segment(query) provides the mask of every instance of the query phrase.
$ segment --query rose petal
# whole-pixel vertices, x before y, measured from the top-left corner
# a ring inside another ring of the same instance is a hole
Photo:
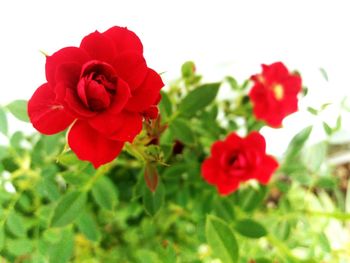
[[[31,98],[28,103],[28,114],[31,122],[36,129],[40,132],[44,134],[49,135],[57,133],[62,131],[68,127],[73,121],[74,117],[67,112],[63,105],[55,101],[55,95],[48,83],[46,83],[39,87],[35,92]]]
[[[112,103],[110,107],[107,111],[114,114],[121,112],[122,110],[125,106],[131,96],[130,88],[129,87],[127,83],[121,79],[118,79],[118,81],[115,95],[114,95]]]
[[[80,99],[73,88],[66,85],[68,84],[65,83],[61,83],[57,84],[63,86],[55,89],[65,90],[65,104],[70,111],[71,111],[77,116],[81,118],[89,118],[94,116],[98,113],[92,111],[85,106]]]
[[[94,129],[89,126],[86,122],[78,120],[71,128],[68,134],[68,143],[71,149],[75,152],[79,159],[84,160],[91,162],[94,166],[96,168],[111,161],[117,157],[122,149],[124,144],[123,142],[108,139]]]
[[[64,63],[58,66],[56,70],[56,74],[55,77],[56,83],[65,83],[65,85],[56,85],[55,88],[56,97],[59,101],[63,100],[66,94],[66,92],[65,88],[68,88],[75,89],[79,81],[81,68],[81,65],[77,63]],[[63,89],[61,88],[66,87]]]
[[[137,35],[133,32],[129,30],[126,28],[115,26],[102,33],[105,36],[109,37],[113,42],[115,46],[117,53],[122,53],[126,51],[134,51],[140,54],[144,53],[143,52],[143,47],[141,42]]]
[[[275,171],[278,167],[279,165],[277,161],[271,156],[267,156],[269,155],[265,156],[263,161],[261,165],[262,166],[257,169],[259,169],[256,174],[256,178],[259,182],[263,184],[267,184]]]
[[[109,37],[107,37],[97,31],[94,31],[96,32],[90,34],[83,38],[82,42],[81,40],[80,48],[84,49],[90,56],[92,58],[101,61],[112,63],[115,57],[116,53],[116,48],[114,44]]]
[[[225,143],[229,146],[226,146],[231,148],[229,149],[236,150],[234,149],[239,149],[241,146],[243,139],[240,137],[235,133],[230,133],[232,134],[229,134],[225,140]]]
[[[233,183],[227,184],[228,183],[223,184],[219,184],[217,185],[217,189],[221,196],[222,195],[228,195],[236,191],[239,186],[239,182],[238,180],[236,181],[231,182]]]
[[[261,153],[265,153],[266,148],[266,144],[265,139],[262,135],[255,131],[253,131],[244,139],[244,143],[246,146],[247,147],[254,149],[259,152]]]
[[[56,69],[57,69],[59,65],[66,63],[76,63],[82,66],[83,64],[89,60],[90,60],[89,55],[82,49],[75,47],[65,47],[67,48],[63,48],[56,52],[52,55],[47,57],[46,60],[46,67],[45,65],[46,73],[46,78],[50,85],[54,85],[56,82],[55,78],[56,76]]]
[[[136,90],[142,83],[145,79],[148,72],[148,70],[145,59],[143,58],[142,54],[132,51],[128,51],[130,52],[125,52],[117,56],[114,61],[113,64],[118,76],[128,83],[129,86],[132,91]]]
[[[122,141],[127,141],[132,142],[136,135],[138,135],[142,129],[142,117],[140,114],[131,112],[124,111],[120,113],[115,115],[105,112],[98,115],[93,118],[89,119],[89,124],[95,129],[102,134],[110,139]]]
[[[218,165],[216,161],[212,158],[209,158],[203,161],[201,168],[201,173],[204,179],[210,184],[216,184],[219,170],[218,172]]]
[[[131,97],[126,106],[126,110],[137,112],[142,112],[149,108],[150,106],[155,104],[155,101],[159,98],[159,94],[160,90],[164,85],[162,80],[158,73],[151,69],[149,69],[146,77],[144,81],[139,88],[138,88],[133,92]]]

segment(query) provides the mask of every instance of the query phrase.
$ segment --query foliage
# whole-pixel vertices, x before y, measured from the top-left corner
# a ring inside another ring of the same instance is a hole
[[[22,121],[27,120],[24,101],[16,101],[0,109],[0,131],[7,142],[0,147],[0,250],[2,262],[138,262],[143,263],[164,262],[168,263],[191,262],[300,262],[347,262],[350,258],[348,250],[350,232],[345,223],[350,219],[350,195],[348,190],[341,187],[344,183],[327,163],[328,150],[330,145],[328,141],[312,145],[307,144],[314,127],[306,127],[292,139],[284,156],[280,158],[281,167],[267,187],[253,181],[247,183],[234,193],[225,197],[219,196],[215,188],[207,184],[201,177],[200,166],[208,154],[212,143],[233,131],[246,132],[259,129],[265,124],[254,119],[251,105],[247,97],[249,82],[240,85],[232,76],[219,83],[201,83],[201,76],[197,75],[193,62],[186,62],[182,68],[182,77],[170,85],[162,95],[160,105],[161,119],[145,123],[145,128],[133,144],[128,144],[119,157],[112,162],[95,170],[91,164],[81,161],[66,147],[63,133],[51,136],[28,135],[21,132],[9,133],[7,119],[9,111]],[[218,92],[225,85],[230,87],[235,99],[216,100]],[[150,130],[159,144],[147,140]],[[329,135],[337,130],[325,128]]]

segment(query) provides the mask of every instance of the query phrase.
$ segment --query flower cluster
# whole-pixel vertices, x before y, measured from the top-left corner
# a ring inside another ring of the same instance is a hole
[[[278,162],[271,156],[265,154],[265,140],[263,136],[257,132],[252,132],[245,138],[241,138],[236,133],[229,134],[224,141],[218,141],[213,144],[211,148],[211,156],[204,161],[202,165],[202,175],[207,182],[216,186],[220,194],[224,195],[232,193],[238,188],[240,183],[254,178],[263,184],[267,184],[275,170],[278,168]],[[298,101],[297,96],[301,89],[301,79],[298,75],[289,73],[288,69],[280,62],[269,65],[262,65],[263,72],[250,77],[254,84],[249,94],[249,97],[253,105],[253,112],[256,119],[265,121],[270,127],[278,127],[282,125],[282,120],[290,114],[297,111],[298,107]]]
[[[143,120],[155,119],[158,115],[157,105],[161,99],[160,90],[164,85],[159,74],[147,67],[143,54],[143,46],[138,37],[130,30],[120,27],[113,27],[102,33],[94,32],[83,38],[79,47],[66,47],[46,58],[46,82],[35,91],[28,104],[28,113],[33,126],[43,134],[52,135],[68,128],[68,144],[80,159],[90,161],[96,168],[113,160],[121,151],[125,142],[132,142],[143,128]],[[216,186],[221,195],[231,194],[238,188],[240,183],[254,178],[263,184],[267,184],[279,164],[274,158],[266,154],[264,137],[257,132],[251,132],[245,137],[241,137],[234,133],[229,134],[225,140],[215,141],[211,148],[211,155],[202,163],[202,175],[207,182]],[[262,73],[251,76],[253,86],[248,94],[256,119],[261,120],[272,127],[280,127],[284,118],[297,110],[297,96],[301,89],[301,79],[298,75],[290,73],[280,61],[270,65],[262,65]]]

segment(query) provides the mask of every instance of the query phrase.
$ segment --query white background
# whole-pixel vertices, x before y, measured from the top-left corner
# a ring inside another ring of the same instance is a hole
[[[134,31],[142,40],[148,65],[159,72],[164,72],[165,83],[177,77],[182,63],[187,60],[195,60],[198,70],[210,81],[217,81],[230,74],[235,76],[241,81],[260,70],[260,64],[282,61],[291,69],[297,69],[302,73],[304,84],[311,89],[309,98],[300,105],[302,111],[286,119],[284,123],[285,128],[277,130],[265,129],[270,153],[279,154],[285,148],[291,136],[303,127],[316,120],[303,110],[306,104],[316,106],[326,102],[339,102],[345,95],[350,96],[350,37],[350,3],[346,1],[301,1],[295,0],[289,1],[246,1],[193,1],[187,0],[163,1],[101,1],[74,0],[48,1],[10,1],[0,0],[0,104],[4,105],[14,99],[29,99],[36,88],[45,81],[44,67],[45,59],[39,50],[50,54],[65,46],[78,46],[82,37],[95,30],[103,31],[114,25],[125,26]],[[331,107],[322,117],[331,123],[336,120],[337,107]],[[327,70],[330,82],[325,81],[319,71],[320,66]],[[28,129],[29,124],[21,124],[21,129]],[[317,132],[315,138],[322,138],[322,132]],[[350,128],[349,122],[345,123],[345,130]]]

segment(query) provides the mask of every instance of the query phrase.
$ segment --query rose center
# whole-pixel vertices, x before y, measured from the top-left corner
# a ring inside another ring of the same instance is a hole
[[[83,66],[82,71],[79,82],[77,88],[77,94],[84,106],[93,111],[103,111],[107,109],[110,105],[116,92],[117,82],[117,77],[115,73],[113,68],[108,64],[103,62],[97,61],[90,61]]]
[[[275,99],[279,101],[283,99],[284,95],[284,90],[282,85],[280,84],[275,84],[272,89],[274,94],[274,97],[277,98]]]

